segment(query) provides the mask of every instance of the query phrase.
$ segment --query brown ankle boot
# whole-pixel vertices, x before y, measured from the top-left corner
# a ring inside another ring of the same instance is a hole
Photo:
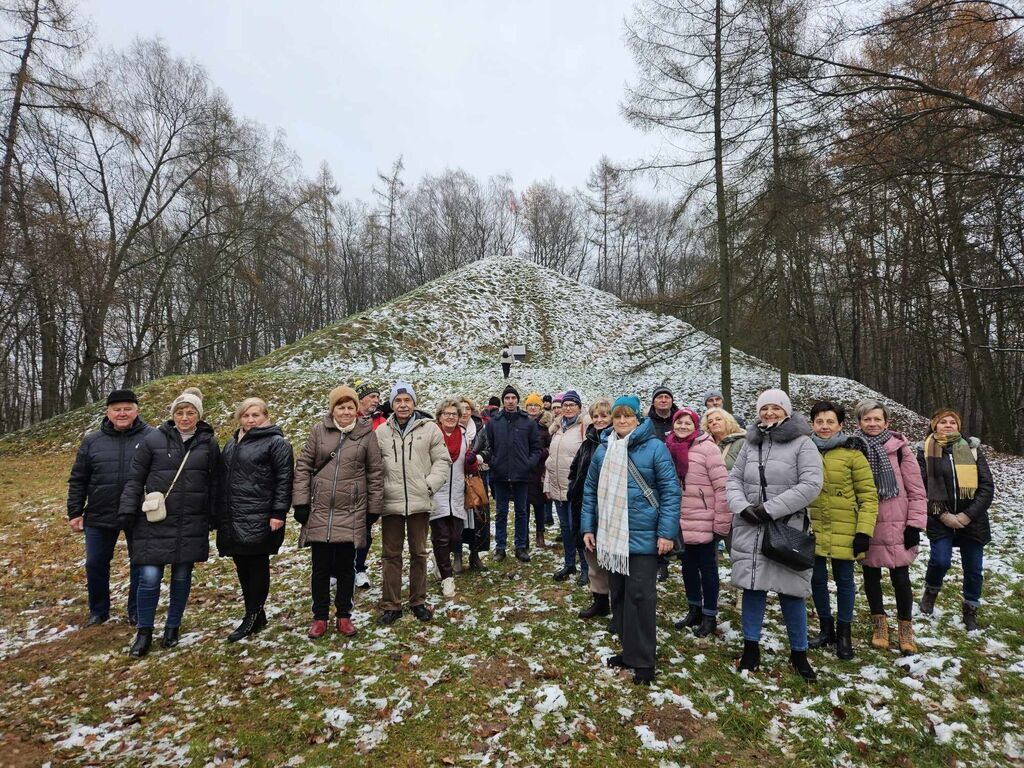
[[[871,619],[873,626],[873,634],[871,642],[873,646],[883,649],[888,649],[889,645],[889,631],[887,623],[887,618],[885,614],[871,614]]]
[[[916,644],[911,620],[898,620],[898,641],[901,653],[909,655],[918,653],[918,649]]]

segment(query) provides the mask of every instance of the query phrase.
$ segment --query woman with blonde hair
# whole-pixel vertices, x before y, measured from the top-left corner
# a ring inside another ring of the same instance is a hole
[[[746,432],[731,413],[721,408],[715,407],[707,410],[701,420],[700,427],[701,431],[711,435],[722,454],[727,470],[731,470],[746,439]]]
[[[235,411],[236,430],[223,449],[219,487],[220,499],[216,541],[219,555],[233,557],[243,596],[245,611],[243,620],[228,637],[228,642],[235,642],[258,631],[268,624],[264,608],[270,590],[270,556],[278,553],[284,537],[286,516],[290,507],[293,476],[293,454],[291,445],[278,426],[271,423],[266,402],[256,396],[244,400]]]

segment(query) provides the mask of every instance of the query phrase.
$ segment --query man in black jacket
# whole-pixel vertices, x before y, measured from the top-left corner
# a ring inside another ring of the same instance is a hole
[[[89,613],[86,627],[106,622],[110,612],[110,565],[119,534],[122,529],[118,516],[119,502],[137,447],[152,429],[139,416],[138,399],[133,391],[125,389],[112,391],[107,399],[106,415],[99,429],[86,435],[80,447],[70,474],[67,505],[70,529],[76,532],[84,532]],[[134,626],[136,621],[137,570],[131,569],[127,610],[130,623]],[[131,536],[125,529],[126,540],[131,551]]]
[[[475,440],[474,449],[490,467],[491,483],[496,503],[495,522],[495,560],[505,559],[507,539],[507,521],[510,499],[514,507],[514,542],[516,558],[523,562],[530,562],[528,539],[528,489],[534,469],[541,459],[542,451],[537,423],[518,407],[519,395],[516,389],[510,385],[505,388],[502,398],[503,410],[491,418]]]

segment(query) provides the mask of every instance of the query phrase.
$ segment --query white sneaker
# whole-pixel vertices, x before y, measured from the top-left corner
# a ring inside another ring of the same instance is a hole
[[[456,595],[455,581],[453,577],[447,577],[441,581],[441,588],[443,596],[450,599]]]
[[[368,576],[365,572],[357,572],[355,576],[354,584],[356,588],[367,589],[371,586]]]

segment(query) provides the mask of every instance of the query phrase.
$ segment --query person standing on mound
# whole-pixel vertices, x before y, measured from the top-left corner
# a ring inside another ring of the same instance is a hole
[[[503,376],[506,380],[509,378],[511,367],[514,357],[510,347],[504,347],[501,352],[500,357]]]

